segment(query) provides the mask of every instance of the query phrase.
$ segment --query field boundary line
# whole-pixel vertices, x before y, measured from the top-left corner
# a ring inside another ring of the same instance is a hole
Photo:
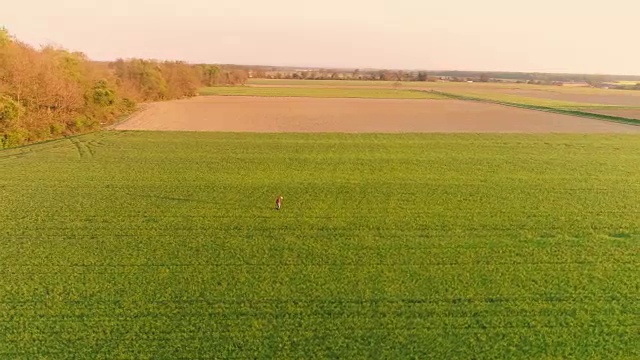
[[[28,147],[29,148],[46,144],[65,141],[77,138],[86,135],[99,133],[105,131],[105,129],[98,129],[90,131],[79,133],[71,135],[59,137],[31,143],[15,147],[5,148],[0,148],[0,152],[7,151],[12,151],[24,149],[29,151]]]
[[[138,105],[136,109],[130,113],[124,115],[119,119],[115,122],[104,127],[100,130],[111,131],[116,130],[115,127],[122,124],[126,122],[136,115],[137,115],[146,111],[150,108],[150,103],[144,103],[139,105]]]
[[[57,137],[35,142],[33,142],[15,147],[3,148],[0,147],[0,152],[4,151],[24,149],[34,146],[39,145],[56,142],[74,139],[83,136],[91,134],[99,133],[105,131],[115,131],[114,127],[129,120],[130,118],[139,113],[148,109],[145,103],[141,108],[123,116],[116,122],[112,124],[92,130],[84,132],[75,133],[70,135]]]
[[[525,109],[539,111],[547,112],[565,115],[592,119],[612,122],[621,123],[629,125],[640,126],[640,120],[636,119],[617,116],[600,114],[579,110],[572,110],[543,106],[529,105],[513,102],[493,100],[484,98],[450,93],[433,90],[429,91],[441,96],[456,100],[481,102]]]

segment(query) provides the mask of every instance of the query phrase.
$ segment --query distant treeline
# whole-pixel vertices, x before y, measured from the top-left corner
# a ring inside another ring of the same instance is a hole
[[[436,76],[457,77],[472,78],[484,75],[494,79],[516,80],[527,81],[558,82],[576,82],[597,83],[604,82],[627,81],[636,81],[640,82],[640,76],[608,75],[576,74],[541,73],[507,72],[488,72],[466,71],[439,71],[431,73]]]
[[[246,66],[245,69],[251,73],[253,78],[289,79],[328,80],[351,79],[355,80],[388,81],[434,81],[443,79],[449,81],[508,81],[537,84],[572,83],[587,83],[593,85],[612,83],[619,81],[636,82],[640,83],[640,76],[576,74],[506,72],[453,71],[419,71],[397,70],[343,69],[297,69],[285,67]]]
[[[15,39],[4,29],[0,28],[0,148],[14,147],[32,142],[90,131],[113,123],[135,110],[137,102],[158,101],[194,96],[199,86],[243,84],[249,76],[245,70],[211,65],[192,65],[181,62],[175,62],[134,59],[120,60],[110,63],[90,61],[84,54],[50,46],[36,49]]]

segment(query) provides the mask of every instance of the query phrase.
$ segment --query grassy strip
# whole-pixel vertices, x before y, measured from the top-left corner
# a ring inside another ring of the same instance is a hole
[[[301,86],[347,86],[345,87],[354,86],[387,86],[391,87],[394,82],[393,81],[371,80],[319,80],[297,79],[249,79],[246,84],[261,85],[273,85],[286,86],[290,85]],[[414,84],[414,82],[402,82],[403,85]],[[428,84],[425,82],[417,82],[417,84]]]
[[[584,109],[576,108],[569,108],[553,107],[529,104],[525,104],[516,102],[504,101],[466,95],[462,95],[432,90],[431,92],[443,97],[457,100],[472,101],[490,103],[533,110],[549,112],[567,115],[576,116],[601,120],[622,123],[632,125],[640,126],[640,120],[636,119],[600,114],[584,111]],[[608,108],[619,108],[614,106],[613,106]],[[588,107],[587,108],[595,109],[595,107]],[[624,109],[629,107],[620,107]]]
[[[344,88],[293,88],[281,87],[277,88],[261,87],[250,87],[243,86],[239,87],[211,87],[200,89],[200,95],[231,96],[252,96],[275,97],[304,97],[327,98],[361,98],[384,99],[443,99],[444,97],[435,93],[418,90],[388,89]]]

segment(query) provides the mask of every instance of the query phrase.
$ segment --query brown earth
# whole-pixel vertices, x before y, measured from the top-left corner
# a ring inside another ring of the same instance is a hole
[[[115,128],[119,130],[215,131],[232,132],[341,132],[354,133],[377,132],[391,133],[412,132],[457,132],[570,133],[640,132],[640,127],[490,104],[450,100],[357,99],[246,97],[228,97],[208,96],[182,100],[148,104],[147,108]]]
[[[632,119],[640,120],[640,109],[609,109],[593,110],[589,109],[588,112],[596,113],[605,115],[616,116]]]
[[[579,94],[560,91],[540,90],[530,89],[532,90],[516,89],[495,89],[495,93],[514,95],[524,97],[545,99],[563,101],[592,104],[628,106],[640,106],[640,92],[634,93],[630,91],[614,90],[609,90],[610,94],[602,94],[598,93],[590,94]]]

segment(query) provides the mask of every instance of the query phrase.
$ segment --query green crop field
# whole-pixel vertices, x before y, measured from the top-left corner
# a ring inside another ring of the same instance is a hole
[[[640,359],[640,137],[620,135],[405,134],[401,135],[161,133],[160,132],[103,132],[0,152],[0,358],[173,359],[225,358],[538,359]],[[274,198],[283,194],[283,210],[273,210]]]
[[[394,83],[393,81],[386,81],[378,80],[380,81],[362,80],[316,80],[294,79],[261,79],[256,78],[248,80],[247,84],[252,85],[292,86],[308,86],[312,87],[317,86],[352,87],[366,87],[375,86],[392,87]],[[427,82],[402,82],[402,85],[420,85],[427,86]]]
[[[443,97],[429,92],[416,90],[363,88],[316,88],[300,87],[296,88],[280,87],[262,87],[237,86],[233,87],[211,87],[200,89],[200,95],[235,96],[256,96],[279,97],[305,97],[328,98],[366,98],[389,99],[442,99]]]
[[[640,81],[617,81],[613,83],[615,84],[622,85],[635,85],[640,84]]]
[[[427,82],[405,81],[400,83],[400,89],[431,89],[445,92],[468,93],[478,93],[492,95],[514,95],[509,93],[514,90],[531,91],[541,91],[553,94],[593,95],[610,96],[627,96],[640,98],[640,92],[610,89],[604,89],[585,86],[570,86],[538,85],[508,82],[500,83],[490,82],[486,83],[476,82],[472,83],[460,82]],[[343,80],[311,80],[289,79],[249,79],[248,85],[280,87],[284,86],[312,88],[326,87],[337,88],[382,88],[393,89],[395,81]]]

